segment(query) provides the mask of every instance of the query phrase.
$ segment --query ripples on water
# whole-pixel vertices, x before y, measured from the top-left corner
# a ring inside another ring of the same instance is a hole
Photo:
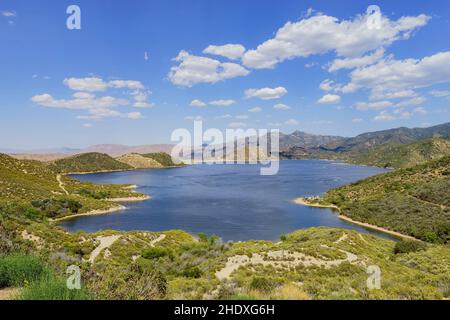
[[[296,205],[291,201],[300,196],[309,196],[320,195],[329,189],[386,171],[384,169],[362,166],[345,165],[328,161],[312,160],[302,161],[281,161],[279,174],[272,176],[259,176],[259,166],[251,165],[198,165],[179,168],[143,170],[83,175],[73,175],[80,180],[98,183],[135,184],[139,186],[137,191],[151,195],[152,199],[147,201],[127,204],[128,210],[105,215],[78,218],[62,222],[61,225],[71,231],[83,230],[91,232],[105,229],[161,231],[175,229],[181,229],[194,234],[200,232],[219,235],[223,240],[278,239],[280,235],[302,228],[318,226],[327,226],[347,228],[379,235],[380,234],[340,220],[330,209],[313,208]]]

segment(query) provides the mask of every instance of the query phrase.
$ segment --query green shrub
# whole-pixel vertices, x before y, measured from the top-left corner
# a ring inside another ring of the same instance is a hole
[[[161,247],[155,247],[147,249],[142,253],[142,257],[146,259],[156,259],[167,256],[171,258],[173,255],[173,253],[168,249]]]
[[[192,268],[185,269],[183,272],[183,276],[190,278],[200,278],[202,276],[203,272],[197,267],[190,267]]]
[[[416,252],[422,250],[423,250],[427,247],[424,243],[417,241],[406,241],[402,240],[398,242],[397,242],[394,248],[394,253],[397,254],[403,253]]]
[[[198,232],[198,237],[200,242],[208,242],[208,237],[205,233],[201,232],[199,234]]]
[[[19,253],[5,256],[0,256],[0,288],[16,286],[22,286],[25,284],[39,279],[48,272],[42,261],[38,258],[34,256]]]
[[[52,275],[49,275],[42,277],[38,280],[33,282],[26,286],[20,295],[19,299],[24,300],[87,300],[91,298],[85,289],[68,289],[66,282],[63,278],[56,277]]]
[[[48,217],[55,217],[58,215],[68,213],[77,213],[82,208],[82,204],[75,200],[69,199],[63,198],[65,199],[50,199],[36,200],[30,201],[33,207],[39,210],[43,213]]]
[[[253,277],[251,282],[250,284],[250,288],[253,289],[265,292],[269,292],[273,290],[276,286],[276,282],[272,280],[265,277],[260,277],[254,276],[256,277]]]

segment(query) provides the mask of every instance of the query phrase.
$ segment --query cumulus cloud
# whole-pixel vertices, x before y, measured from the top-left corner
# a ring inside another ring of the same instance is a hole
[[[200,100],[196,99],[195,99],[191,101],[190,106],[197,107],[205,107],[206,105],[206,103]]]
[[[249,116],[247,115],[238,115],[234,118],[241,120],[245,120],[249,118]]]
[[[328,69],[329,72],[333,72],[337,71],[341,69],[353,69],[358,67],[362,67],[373,64],[383,58],[385,50],[382,47],[371,54],[360,57],[352,58],[339,59],[335,59],[330,65]]]
[[[223,80],[248,75],[250,72],[239,64],[227,62],[223,63],[217,60],[205,57],[192,55],[185,51],[181,51],[174,60],[179,64],[172,67],[168,76],[169,80],[174,84],[180,86],[191,87],[196,84],[201,83],[216,83]]]
[[[381,111],[378,115],[374,117],[374,120],[377,121],[391,121],[397,119],[392,115],[390,114],[385,111]]]
[[[249,112],[253,113],[257,113],[262,111],[262,108],[258,107],[256,107],[248,109]]]
[[[113,80],[108,83],[108,85],[114,88],[125,88],[137,90],[141,90],[145,88],[144,87],[143,85],[140,81],[132,80]]]
[[[79,110],[85,110],[88,114],[78,116],[79,119],[96,120],[117,117],[132,119],[139,119],[144,117],[140,112],[120,112],[112,108],[131,105],[138,108],[144,108],[153,107],[152,103],[148,102],[148,98],[151,92],[144,87],[140,81],[132,80],[121,80],[105,81],[98,77],[92,77],[78,78],[73,77],[64,79],[63,84],[75,91],[70,99],[55,99],[51,94],[47,93],[33,96],[31,100],[38,105],[50,108],[57,108]],[[131,89],[123,94],[127,94],[134,100],[130,103],[128,99],[108,95],[97,97],[95,93],[105,91],[109,89]]]
[[[94,77],[88,77],[84,78],[68,78],[64,79],[63,83],[71,89],[73,90],[80,91],[96,92],[97,91],[104,91],[108,88],[108,84],[100,78]]]
[[[235,60],[241,58],[245,51],[245,47],[243,45],[237,44],[228,44],[219,46],[215,45],[210,45],[205,49],[203,51],[204,54],[208,54],[222,56],[232,60]]]
[[[374,100],[396,99],[415,97],[417,94],[412,90],[389,91],[385,91],[375,88],[372,91],[369,99],[373,101]]]
[[[37,95],[33,96],[31,100],[35,103],[42,106],[54,108],[77,109],[102,109],[114,107],[119,106],[126,106],[130,102],[124,99],[117,98],[110,96],[105,96],[98,98],[94,97],[96,96],[75,97],[74,99],[54,99],[52,95],[45,93],[46,94]]]
[[[359,123],[363,122],[363,119],[361,118],[353,118],[352,121],[352,123]]]
[[[285,95],[287,92],[286,88],[279,86],[280,87],[272,88],[268,88],[268,87],[257,89],[249,89],[245,91],[245,97],[247,98],[251,98],[255,97],[264,100],[268,100],[277,99]]]
[[[341,97],[338,95],[330,94],[326,94],[317,101],[317,103],[322,104],[336,104],[340,102],[341,101]]]
[[[326,91],[331,91],[335,89],[334,81],[327,79],[323,81],[322,81],[320,85],[319,86],[321,90]]]
[[[214,100],[209,102],[210,105],[219,106],[227,107],[232,105],[236,103],[236,101],[229,99],[227,100]]]
[[[351,82],[341,88],[343,92],[353,92],[361,88],[369,88],[380,94],[405,90],[413,90],[419,88],[428,87],[435,84],[450,82],[450,51],[445,52],[441,52],[419,59],[408,59],[402,60],[386,59],[370,66],[356,69],[350,73]]]
[[[422,97],[416,97],[414,98],[402,101],[396,104],[396,107],[404,108],[405,107],[414,107],[418,106],[422,104],[426,101],[426,98]]]
[[[244,66],[257,69],[274,68],[277,64],[289,59],[300,57],[306,57],[316,54],[322,54],[333,51],[340,57],[355,58],[389,45],[398,40],[409,38],[413,31],[427,24],[430,17],[423,14],[415,16],[402,17],[395,21],[380,15],[380,28],[368,28],[368,21],[372,17],[369,13],[355,17],[353,20],[341,20],[331,16],[319,14],[302,19],[296,22],[288,22],[276,32],[275,37],[266,41],[253,50],[247,50],[242,59]]]
[[[287,110],[291,109],[288,105],[284,104],[280,104],[282,103],[278,104],[277,104],[273,106],[274,109],[279,110]]]
[[[394,105],[391,101],[383,100],[385,101],[369,102],[358,102],[355,104],[355,108],[358,110],[364,111],[374,109],[384,109],[390,107],[391,107]]]
[[[136,90],[131,93],[135,101],[133,105],[134,107],[141,108],[150,108],[154,106],[152,103],[148,102],[148,98],[151,93],[151,92],[148,91]]]
[[[107,82],[100,78],[96,77],[92,77],[78,78],[72,77],[64,79],[63,83],[71,89],[74,90],[79,91],[98,92],[107,90],[109,88],[125,88],[137,90],[141,90],[145,88],[142,83],[138,81],[134,80],[115,80]]]

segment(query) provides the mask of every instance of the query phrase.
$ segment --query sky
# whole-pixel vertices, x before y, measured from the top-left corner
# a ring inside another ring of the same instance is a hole
[[[326,1],[182,0],[148,1],[88,0],[84,1],[22,0],[1,0],[0,8],[0,148],[27,149],[63,147],[84,147],[96,144],[114,143],[131,145],[169,143],[172,131],[181,127],[192,130],[194,120],[202,120],[204,128],[248,128],[262,129],[278,128],[286,134],[297,130],[319,134],[353,136],[361,133],[403,126],[424,127],[450,121],[450,1],[372,1],[356,0]],[[68,29],[67,20],[74,22],[66,11],[72,4],[80,8],[80,29]]]

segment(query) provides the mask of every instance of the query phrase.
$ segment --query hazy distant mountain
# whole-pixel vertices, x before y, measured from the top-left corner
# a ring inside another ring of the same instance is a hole
[[[337,140],[321,146],[323,150],[339,152],[357,151],[355,152],[365,151],[376,146],[390,143],[399,144],[406,144],[415,142],[420,140],[432,138],[440,138],[448,140],[450,139],[450,123],[445,123],[443,124],[426,128],[408,128],[404,127],[380,131],[365,133],[352,138],[347,138],[342,141]]]
[[[280,149],[285,149],[291,147],[299,147],[307,149],[315,148],[332,143],[336,143],[338,144],[343,142],[348,138],[337,136],[320,135],[314,134],[310,134],[303,132],[299,131],[295,131],[290,134],[286,134],[280,133]]]
[[[101,153],[106,154],[112,157],[116,157],[130,153],[139,153],[143,154],[148,153],[153,153],[164,152],[170,154],[173,147],[173,145],[167,144],[142,145],[140,146],[130,146],[115,144],[105,144],[101,145],[96,145],[81,149],[67,148],[44,149],[34,150],[2,149],[0,152],[9,154],[19,159],[30,159],[44,161],[50,161],[66,157],[71,155],[89,153]]]
[[[115,157],[130,153],[141,153],[139,154],[151,153],[164,152],[170,154],[173,147],[173,145],[169,144],[156,144],[150,145],[130,146],[115,144],[105,144],[101,145],[95,145],[81,150],[77,153],[97,152],[101,153],[105,153],[111,156]]]

